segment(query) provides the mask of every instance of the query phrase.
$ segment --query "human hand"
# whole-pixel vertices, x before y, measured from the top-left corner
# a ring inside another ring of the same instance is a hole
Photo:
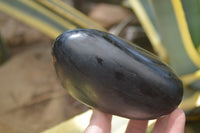
[[[165,116],[158,119],[157,120],[153,129],[152,133],[184,133],[185,119],[185,115],[183,111],[180,109],[178,108],[168,115]],[[97,110],[94,110],[90,122],[89,126],[86,129],[84,133],[110,133],[111,131],[111,121],[112,115],[101,112]],[[145,133],[147,128],[148,120],[130,120],[127,127],[126,132],[127,133]]]

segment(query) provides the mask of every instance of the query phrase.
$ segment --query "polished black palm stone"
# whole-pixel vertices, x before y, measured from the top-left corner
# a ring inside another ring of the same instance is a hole
[[[52,47],[52,54],[54,59],[54,63],[57,74],[63,86],[74,98],[91,107],[109,113],[116,115],[133,119],[154,119],[171,112],[178,106],[182,99],[183,91],[182,83],[174,73],[172,69],[158,58],[145,50],[120,38],[105,32],[89,29],[78,29],[65,32],[57,38]]]

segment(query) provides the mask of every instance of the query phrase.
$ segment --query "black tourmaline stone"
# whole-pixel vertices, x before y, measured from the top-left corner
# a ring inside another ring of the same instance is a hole
[[[105,32],[89,29],[78,29],[65,32],[56,39],[52,48],[52,52],[54,60],[55,69],[62,84],[73,97],[85,104],[93,108],[99,109],[99,110],[116,115],[133,119],[153,119],[169,113],[176,109],[182,99],[183,91],[182,83],[171,68],[157,57],[143,49],[120,38]]]

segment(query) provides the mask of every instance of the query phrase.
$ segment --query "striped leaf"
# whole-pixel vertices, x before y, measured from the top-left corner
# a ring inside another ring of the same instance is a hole
[[[181,78],[185,86],[184,99],[180,107],[182,107],[188,115],[191,115],[191,112],[196,112],[196,114],[199,114],[199,111],[193,111],[195,110],[199,110],[200,104],[200,53],[199,49],[200,45],[200,40],[199,36],[200,32],[200,0],[167,0],[163,1],[159,0],[129,0],[131,6],[135,12],[147,34],[153,46],[156,51],[166,51],[168,62],[173,68]],[[155,44],[159,42],[160,45]],[[158,41],[152,41],[157,39]],[[159,56],[162,54],[158,54]]]
[[[0,10],[10,15],[31,26],[36,28],[49,36],[54,39],[59,35],[65,31],[68,30],[78,28],[90,28],[94,29],[105,30],[102,26],[93,21],[85,15],[77,10],[71,7],[67,4],[64,2],[60,0],[0,0]]]

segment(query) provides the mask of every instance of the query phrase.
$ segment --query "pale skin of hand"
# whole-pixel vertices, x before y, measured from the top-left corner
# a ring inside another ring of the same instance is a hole
[[[157,120],[153,129],[152,133],[184,133],[185,121],[185,115],[182,109],[177,108],[171,113],[158,119]],[[91,118],[89,126],[86,129],[84,133],[110,133],[111,131],[111,123],[112,115],[101,112],[97,110],[93,110],[93,114]],[[146,133],[147,123],[148,125],[148,120],[130,120],[129,122],[125,133]]]

